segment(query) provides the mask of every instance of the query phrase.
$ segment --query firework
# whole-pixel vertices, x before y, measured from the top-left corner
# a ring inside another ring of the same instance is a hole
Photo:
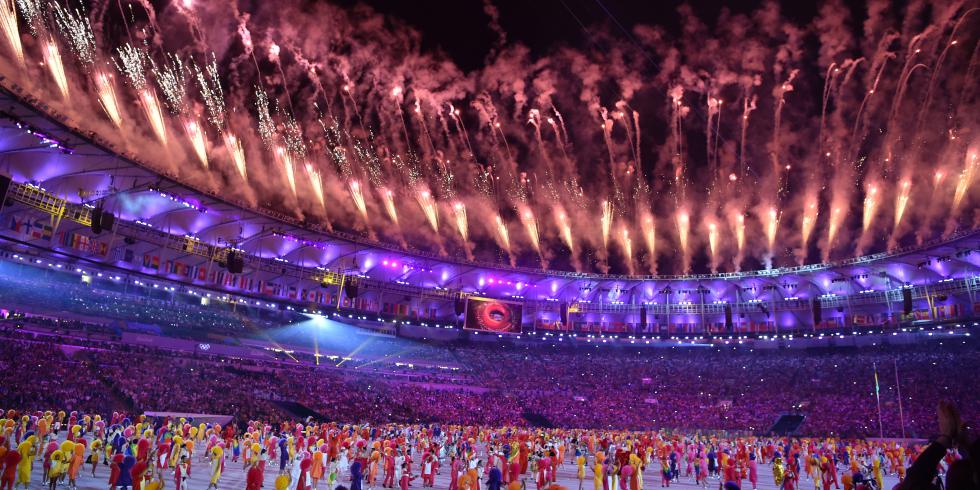
[[[568,248],[574,253],[574,247],[572,231],[568,220],[568,216],[560,205],[555,207],[555,216],[556,224],[559,230],[561,239]]]
[[[24,66],[24,56],[18,28],[17,14],[13,0],[0,0],[0,27],[3,31],[4,36],[11,51],[20,66]]]
[[[955,216],[972,182],[974,174],[978,165],[978,155],[976,151],[971,151],[966,158],[963,171],[959,174],[954,193],[950,214]]]
[[[468,241],[468,225],[465,205],[461,202],[458,201],[453,204],[453,211],[455,218],[456,225],[461,237],[464,242]]]
[[[810,196],[807,200],[803,214],[801,227],[802,247],[804,254],[812,231],[816,222],[818,215],[818,205],[816,196]]]
[[[688,244],[690,224],[690,216],[688,212],[682,209],[683,210],[678,211],[676,218],[679,242],[681,249],[682,256],[685,257],[685,262],[687,261],[686,257],[688,257]]]
[[[148,86],[146,78],[146,68],[148,64],[148,57],[144,51],[129,44],[125,44],[117,49],[118,55],[116,66],[119,72],[123,74],[130,86],[137,91],[140,104],[150,126],[157,138],[163,145],[167,144],[166,126],[160,104],[152,88]]]
[[[195,120],[190,118],[186,118],[183,125],[185,132],[195,154],[205,169],[209,168],[208,167],[207,146],[206,139],[203,129],[199,123]]]
[[[633,274],[633,255],[632,242],[628,228],[623,227],[620,232],[621,237],[624,256],[630,274]]]
[[[612,203],[607,200],[604,200],[601,205],[602,214],[600,219],[602,236],[603,247],[604,249],[608,248],[608,243],[613,217],[613,210]]]
[[[433,196],[429,190],[424,188],[419,188],[415,194],[416,199],[430,226],[433,230],[438,233],[438,213]]]
[[[245,155],[243,147],[240,141],[235,135],[225,131],[224,138],[224,142],[226,150],[243,180],[247,181],[247,173]]]
[[[863,203],[862,226],[862,231],[866,233],[871,225],[878,203],[878,187],[874,184],[869,184],[867,187],[865,197]]]
[[[770,207],[767,213],[766,235],[770,253],[772,253],[775,244],[776,234],[778,228],[779,214],[775,207]]]
[[[386,188],[381,189],[382,200],[386,211],[391,221],[397,226],[399,225],[399,221],[397,212],[394,201],[394,194],[390,189]]]
[[[361,183],[357,180],[350,180],[348,183],[348,187],[353,203],[354,201],[355,206],[366,222],[367,219],[367,214],[366,203],[361,185]]]
[[[42,0],[16,0],[16,6],[22,17],[25,19],[30,32],[33,36],[37,37],[44,28],[44,21],[46,17],[46,9],[50,4]]]
[[[833,247],[836,237],[836,236],[843,221],[844,216],[843,209],[840,207],[835,205],[831,213],[828,225],[827,242],[822,260],[825,262],[829,260],[830,253]]]
[[[644,240],[649,254],[649,258],[650,272],[655,275],[656,271],[656,229],[655,222],[652,215],[646,215],[642,221],[642,228]]]
[[[282,146],[276,146],[273,152],[274,157],[278,164],[282,168],[293,195],[296,196],[296,187],[292,157]]]
[[[54,39],[48,38],[45,43],[42,49],[42,55],[45,63],[56,85],[64,100],[68,100],[69,93],[68,84],[65,71],[58,46]]]
[[[208,116],[208,120],[214,127],[220,131],[224,128],[225,118],[225,107],[223,90],[222,90],[216,62],[212,54],[212,59],[203,69],[195,64],[193,65],[201,96],[204,101]]]
[[[115,93],[114,87],[111,79],[104,71],[98,70],[93,75],[99,100],[104,110],[114,125],[118,128],[121,124],[121,119],[118,102]]]
[[[708,222],[708,235],[709,249],[712,267],[712,272],[715,272],[717,267],[718,253],[718,235],[717,224],[714,222]]]
[[[258,115],[258,130],[262,141],[268,147],[272,145],[275,137],[275,124],[272,119],[270,111],[270,104],[268,96],[266,92],[260,88],[256,88],[255,92],[256,102],[255,102]]]
[[[322,209],[325,209],[325,200],[320,171],[315,168],[313,164],[309,162],[305,162],[305,168],[312,188]]]
[[[74,54],[81,65],[87,69],[95,64],[97,52],[94,34],[88,19],[81,11],[65,8],[57,3],[52,3],[55,24],[65,39],[70,49]]]
[[[896,198],[896,207],[894,223],[894,229],[897,229],[901,221],[910,198],[911,186],[911,182],[907,179],[903,179],[899,186],[900,191]]]
[[[511,246],[509,238],[509,230],[499,214],[493,216],[498,239],[502,248],[509,254],[511,251]]]
[[[152,71],[159,87],[164,94],[164,98],[168,111],[173,115],[178,116],[186,113],[186,94],[188,79],[188,72],[179,56],[172,54],[168,54],[163,65],[159,66],[151,61]],[[128,57],[135,57],[131,53]],[[141,55],[135,59],[142,59]],[[133,62],[134,67],[138,64]],[[143,77],[141,71],[139,76]],[[122,53],[119,58],[123,58]]]
[[[533,213],[530,208],[523,206],[519,213],[520,219],[525,228],[532,246],[536,252],[540,252],[540,240],[537,222]]]

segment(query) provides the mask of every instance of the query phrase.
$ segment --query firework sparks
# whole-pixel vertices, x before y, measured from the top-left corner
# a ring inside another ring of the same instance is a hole
[[[835,242],[836,237],[844,217],[843,209],[841,207],[835,206],[831,213],[828,225],[827,242],[822,260],[826,263],[829,259],[830,253]]]
[[[88,19],[84,13],[78,10],[65,8],[57,3],[52,3],[55,24],[65,39],[70,49],[86,70],[96,63],[97,51],[94,34]]]
[[[258,115],[258,129],[261,139],[268,148],[273,144],[275,136],[275,124],[272,118],[270,110],[270,102],[267,93],[260,88],[256,88],[255,94],[256,98],[255,103]]]
[[[223,90],[222,90],[216,62],[212,54],[212,59],[203,69],[195,64],[193,64],[201,96],[204,101],[208,116],[208,120],[214,127],[220,131],[224,128],[225,118],[225,107]]]
[[[171,114],[177,116],[185,114],[186,110],[186,100],[188,77],[188,72],[179,56],[168,53],[166,62],[161,67],[152,62],[152,72],[164,96],[164,100],[168,110]],[[132,64],[135,69],[139,63],[124,63],[124,67]],[[130,54],[129,57],[139,60],[143,57]],[[138,77],[142,78],[142,70],[140,69]],[[121,52],[119,58],[124,58]],[[145,80],[142,85],[145,86]]]
[[[46,13],[46,9],[49,4],[41,0],[16,0],[16,6],[21,15],[26,21],[31,34],[36,37],[39,35],[41,29],[43,29],[43,23]],[[9,11],[13,12],[12,6]]]

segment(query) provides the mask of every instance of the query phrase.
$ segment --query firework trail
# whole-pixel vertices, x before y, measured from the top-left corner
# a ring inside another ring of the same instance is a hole
[[[355,206],[363,219],[367,222],[368,218],[365,198],[361,184],[358,180],[350,180],[348,183],[348,189]]]
[[[316,197],[322,209],[326,210],[325,200],[320,171],[310,162],[306,162],[305,167],[311,186],[313,189]]]
[[[682,259],[682,269],[684,273],[688,273],[690,269],[690,257],[688,245],[689,241],[690,221],[690,213],[685,209],[681,209],[677,212],[676,219],[676,223]]]
[[[395,226],[399,226],[399,220],[397,211],[394,200],[394,194],[389,188],[381,188],[380,191],[384,207],[389,218]]]
[[[44,42],[42,49],[42,53],[44,61],[63,99],[67,101],[69,96],[68,83],[59,48],[57,44],[53,38],[48,37]]]
[[[613,207],[611,201],[606,200],[601,203],[601,216],[600,220],[601,228],[603,249],[608,249],[608,244],[613,218]]]
[[[632,240],[630,236],[629,229],[623,226],[620,233],[624,256],[627,266],[629,274],[635,274],[633,259],[633,253]]]
[[[223,138],[226,150],[240,176],[244,181],[248,182],[245,154],[244,150],[240,141],[234,134],[226,131]],[[318,177],[317,182],[321,181]],[[322,194],[322,189],[319,193]]]
[[[0,29],[2,29],[5,39],[14,57],[18,64],[23,67],[25,63],[23,49],[18,28],[17,13],[15,7],[14,0],[0,0]]]
[[[797,255],[799,264],[803,265],[805,262],[810,237],[816,223],[819,213],[817,196],[814,193],[805,198],[805,207],[803,211],[801,226],[801,245]]]
[[[649,273],[654,275],[657,274],[657,258],[656,235],[656,227],[654,219],[652,215],[647,214],[643,217],[642,224],[642,231],[647,250],[648,256],[647,260]]]
[[[296,187],[292,157],[286,149],[280,146],[275,146],[273,153],[274,157],[278,165],[283,171],[292,194],[295,196],[297,191]]]

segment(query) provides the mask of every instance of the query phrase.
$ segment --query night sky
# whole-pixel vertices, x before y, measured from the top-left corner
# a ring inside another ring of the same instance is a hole
[[[621,37],[624,42],[631,42],[630,31],[635,24],[657,25],[676,35],[679,29],[678,6],[689,5],[697,16],[710,25],[714,23],[720,11],[726,8],[736,13],[748,13],[758,8],[763,2],[749,1],[694,0],[690,1],[666,0],[641,1],[631,0],[492,0],[491,4],[499,10],[501,26],[507,33],[508,43],[520,43],[529,47],[535,55],[545,55],[558,46],[569,46],[588,50],[594,32],[605,28]],[[333,4],[349,6],[365,4],[402,21],[423,33],[423,49],[443,51],[462,68],[468,71],[481,68],[497,37],[488,25],[489,18],[484,12],[484,2],[480,0],[430,0],[408,1],[386,0],[331,0]],[[818,2],[780,1],[780,10],[785,17],[803,25],[817,15]],[[846,2],[850,7],[855,26],[860,26],[866,11],[863,2]]]

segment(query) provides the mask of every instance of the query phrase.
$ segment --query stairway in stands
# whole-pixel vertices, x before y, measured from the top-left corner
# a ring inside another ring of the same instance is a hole
[[[543,428],[554,428],[553,422],[545,416],[538,413],[532,412],[528,410],[524,410],[521,415],[531,426]]]
[[[294,419],[300,420],[304,420],[311,416],[313,420],[321,421],[325,421],[326,419],[323,415],[297,402],[278,400],[270,400],[271,403]]]
[[[85,350],[81,350],[76,352],[70,357],[74,360],[81,363],[85,366],[85,371],[92,373],[97,380],[106,387],[105,391],[109,396],[113,410],[123,413],[133,414],[137,413],[136,407],[132,399],[117,388],[114,382],[102,374],[102,369],[101,371]]]
[[[782,436],[792,435],[799,430],[805,420],[805,416],[801,414],[782,414],[777,420],[770,429],[770,433],[775,435]]]

